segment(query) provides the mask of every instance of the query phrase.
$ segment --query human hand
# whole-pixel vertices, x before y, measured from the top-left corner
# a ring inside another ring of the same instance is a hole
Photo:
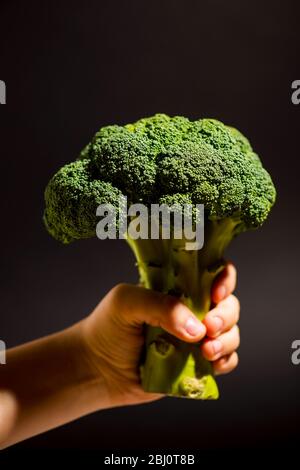
[[[82,328],[87,358],[96,380],[100,375],[104,378],[110,402],[109,406],[117,406],[147,402],[163,397],[164,395],[144,392],[139,382],[139,359],[144,342],[143,329],[144,323],[154,326],[160,326],[171,334],[184,341],[191,342],[197,342],[203,339],[201,346],[203,355],[213,363],[213,367],[216,374],[224,374],[230,372],[237,366],[238,358],[236,351],[239,345],[239,330],[236,324],[239,317],[239,303],[237,299],[232,293],[236,284],[236,270],[232,264],[228,263],[225,268],[215,281],[211,293],[212,302],[215,306],[207,314],[201,323],[190,310],[177,298],[134,285],[120,284],[114,287],[103,299],[89,317],[83,321]]]

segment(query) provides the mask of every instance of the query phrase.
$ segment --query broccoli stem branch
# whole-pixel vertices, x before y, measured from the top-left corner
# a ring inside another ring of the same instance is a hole
[[[186,239],[177,240],[173,238],[169,240],[138,239],[133,241],[128,235],[127,240],[135,255],[140,277],[140,282],[147,288],[177,296],[192,310],[201,321],[209,310],[211,303],[210,293],[213,281],[224,265],[223,258],[224,250],[235,235],[238,221],[231,218],[213,221],[205,219],[204,247],[200,250],[186,251],[185,246]],[[202,357],[199,343],[194,344],[186,343],[170,335],[161,328],[145,326],[145,349],[141,361],[141,382],[145,391],[165,394],[175,396],[200,399],[217,399],[219,394],[217,385],[214,378],[211,363]]]

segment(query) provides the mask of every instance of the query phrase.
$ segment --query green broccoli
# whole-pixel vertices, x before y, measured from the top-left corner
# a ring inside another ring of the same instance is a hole
[[[185,239],[133,239],[127,236],[127,240],[136,257],[141,281],[145,287],[178,296],[202,320],[210,307],[210,292],[213,281],[224,265],[223,261],[224,251],[232,239],[239,233],[262,225],[275,201],[276,193],[272,180],[246,138],[237,130],[213,119],[203,119],[192,121],[184,117],[158,114],[124,126],[113,125],[101,128],[75,161],[64,166],[52,177],[45,191],[46,206],[44,216],[46,226],[51,235],[64,243],[95,236],[95,229],[99,218],[95,215],[98,204],[109,203],[117,207],[120,195],[126,196],[129,203],[142,203],[149,207],[153,204],[181,205],[186,202],[205,205],[204,247],[199,250],[185,250]],[[187,344],[171,336],[160,328],[147,327],[145,335],[145,349],[141,362],[141,382],[146,391],[164,393],[175,396],[203,399],[218,398],[218,390],[212,371],[211,364],[201,356],[199,344]]]

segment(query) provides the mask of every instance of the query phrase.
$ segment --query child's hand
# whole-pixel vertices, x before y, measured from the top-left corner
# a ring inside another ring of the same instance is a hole
[[[104,298],[89,317],[81,323],[84,336],[88,360],[96,377],[103,374],[107,389],[107,395],[111,401],[110,406],[119,406],[150,401],[164,396],[159,394],[150,394],[143,391],[139,383],[139,377],[138,364],[144,340],[143,333],[143,323],[155,326],[159,326],[180,339],[189,342],[197,342],[206,336],[201,347],[204,355],[208,360],[212,361],[216,374],[224,374],[230,372],[237,366],[238,358],[236,351],[239,345],[240,338],[237,323],[239,316],[239,301],[232,294],[236,284],[236,270],[232,264],[228,264],[216,280],[212,290],[212,302],[216,305],[206,316],[201,323],[186,306],[176,298],[133,285],[121,284],[113,288]]]
[[[199,322],[190,310],[176,298],[131,285],[122,284],[113,288],[87,318],[62,331],[7,350],[7,363],[0,374],[0,447],[2,448],[95,411],[116,406],[141,403],[160,398],[164,395],[147,393],[143,391],[139,382],[138,364],[144,341],[143,330],[143,323],[161,327],[183,341],[196,342],[205,338],[201,346],[203,354],[212,362],[216,373],[224,373],[229,372],[236,367],[238,358],[235,351],[239,344],[239,331],[236,325],[239,314],[239,304],[236,298],[231,294],[236,284],[236,270],[230,263],[214,283],[211,298],[215,307],[207,314],[203,322]]]

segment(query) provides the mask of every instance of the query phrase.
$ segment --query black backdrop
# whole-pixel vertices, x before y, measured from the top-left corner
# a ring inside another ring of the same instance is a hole
[[[64,247],[49,237],[42,224],[43,190],[49,178],[58,167],[74,158],[100,126],[111,123],[125,123],[158,112],[196,117],[215,117],[241,129],[250,139],[273,176],[278,189],[278,201],[268,222],[259,232],[245,234],[235,241],[228,253],[239,269],[238,295],[242,305],[240,325],[242,338],[239,368],[231,375],[220,378],[221,399],[217,402],[198,402],[168,398],[149,405],[102,411],[17,445],[13,450],[42,448],[113,449],[157,447],[175,449],[191,448],[254,447],[296,445],[300,410],[300,368],[291,364],[291,342],[300,338],[298,297],[299,235],[298,207],[299,197],[299,129],[300,107],[291,103],[291,81],[300,78],[299,61],[299,27],[295,1],[186,0],[118,1],[30,1],[0,0],[0,78],[7,84],[7,104],[0,107],[1,205],[0,336],[10,347],[63,328],[85,316],[114,284],[121,281],[136,282],[136,274],[132,255],[124,242],[89,240]]]

